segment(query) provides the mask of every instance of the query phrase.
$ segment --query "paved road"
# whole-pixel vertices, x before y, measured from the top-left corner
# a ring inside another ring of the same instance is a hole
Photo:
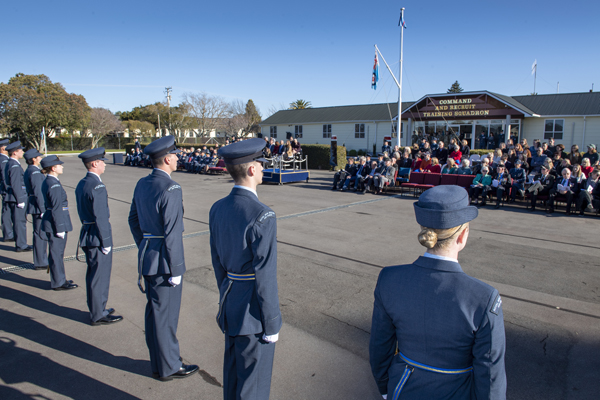
[[[149,361],[143,333],[143,313],[145,298],[136,287],[136,250],[126,222],[135,182],[150,171],[145,169],[109,165],[103,178],[108,188],[115,250],[109,302],[126,320],[113,326],[89,327],[84,287],[68,292],[50,291],[47,273],[23,268],[9,268],[31,263],[30,254],[13,253],[11,246],[0,244],[0,319],[0,399],[56,399],[69,398],[104,399],[221,398],[223,338],[214,320],[218,298],[208,243],[208,211],[213,202],[229,193],[232,183],[228,176],[210,176],[175,173],[173,177],[183,187],[185,211],[185,248],[188,272],[184,276],[184,293],[178,334],[184,361],[199,364],[202,373],[188,379],[163,383],[149,378]],[[368,365],[368,346],[373,291],[379,271],[384,266],[411,262],[424,251],[416,239],[418,231],[410,197],[362,195],[329,191],[332,173],[312,170],[310,181],[283,186],[263,185],[258,189],[261,200],[273,208],[278,216],[278,278],[284,325],[277,347],[271,399],[379,399]],[[472,224],[468,247],[459,255],[464,271],[497,287],[503,295],[507,337],[508,399],[596,399],[600,388],[600,253],[598,246],[599,219],[525,213],[521,208],[506,208],[499,210],[485,209]],[[74,188],[85,171],[77,157],[65,157],[65,174],[60,178],[69,195],[69,203],[75,207]],[[66,262],[68,278],[84,285],[85,265],[73,260]],[[74,255],[80,225],[73,207],[72,217],[75,230],[69,238],[65,255]]]

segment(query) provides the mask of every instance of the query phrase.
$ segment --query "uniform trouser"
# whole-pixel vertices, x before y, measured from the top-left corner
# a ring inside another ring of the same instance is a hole
[[[15,202],[10,202],[9,205],[12,215],[12,222],[14,234],[15,244],[15,248],[19,249],[23,249],[27,248],[27,239],[26,234],[27,230],[26,223],[26,212],[25,208],[19,208]]]
[[[531,188],[529,189],[531,194],[531,208],[535,210],[536,209],[537,201],[537,197],[540,195],[548,195],[549,193],[549,189],[545,189],[540,184],[540,187],[536,187],[534,190],[530,190]]]
[[[152,373],[158,373],[160,377],[165,377],[177,372],[182,365],[180,358],[179,344],[176,335],[178,323],[182,293],[182,284],[173,287],[168,281],[171,275],[144,276],[146,287],[147,302],[145,314],[145,330],[146,342],[149,350]]]
[[[95,322],[107,315],[106,306],[108,298],[110,279],[112,264],[112,251],[105,255],[101,252],[101,248],[97,247],[82,247],[86,257],[87,268],[86,279],[86,284],[87,302],[90,313],[91,322]]]
[[[223,378],[224,400],[269,400],[272,370],[275,347],[275,343],[267,343],[261,339],[262,334],[245,336],[225,336],[225,345]]]
[[[66,284],[66,277],[64,265],[64,253],[66,245],[68,233],[66,231],[64,239],[56,236],[51,232],[47,234],[49,245],[49,254],[48,261],[50,270],[51,288],[56,288]]]
[[[585,209],[588,205],[593,206],[593,197],[591,193],[586,190],[581,190],[578,197],[576,205],[578,211],[584,211]]]
[[[12,212],[9,206],[9,203],[5,202],[4,197],[2,200],[2,211],[1,220],[3,239],[13,239],[14,237],[12,218]]]
[[[48,244],[48,239],[46,233],[41,231],[42,219],[39,214],[32,214],[33,234],[33,258],[35,267],[43,267],[48,266],[48,256],[47,252]]]
[[[570,211],[573,200],[573,192],[569,191],[562,195],[566,197],[566,212],[569,213]],[[557,190],[553,189],[551,189],[549,195],[549,206],[550,210],[554,210],[554,206],[555,198],[558,194],[560,194]]]

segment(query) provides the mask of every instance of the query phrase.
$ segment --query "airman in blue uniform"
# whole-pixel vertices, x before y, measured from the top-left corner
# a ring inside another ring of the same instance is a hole
[[[8,152],[6,151],[6,147],[9,143],[9,139],[2,139],[0,142],[0,195],[2,195],[1,223],[3,239],[4,242],[10,242],[14,241],[14,235],[12,223],[12,214],[7,202],[6,201],[7,192],[4,180],[6,168],[9,160]]]
[[[370,343],[370,360],[372,371],[381,394],[388,399],[506,399],[505,350],[505,336],[501,297],[496,289],[464,273],[457,259],[459,252],[465,247],[469,233],[469,222],[477,217],[477,208],[469,205],[467,192],[461,187],[448,185],[435,187],[424,192],[414,205],[417,222],[422,226],[418,241],[429,250],[412,264],[387,267],[381,271],[376,288]]]
[[[182,293],[182,275],[186,272],[183,243],[183,203],[181,186],[171,179],[171,173],[177,170],[177,151],[173,136],[167,136],[150,143],[144,150],[150,158],[154,168],[151,174],[139,180],[135,189],[129,216],[129,225],[138,249],[138,284],[141,291],[146,293],[147,303],[145,314],[145,330],[146,342],[149,349],[152,373],[153,377],[165,381],[175,378],[184,378],[198,371],[198,366],[182,364],[178,340],[176,336]],[[145,291],[142,284],[142,276],[145,283]]]
[[[26,208],[28,197],[23,178],[24,172],[19,160],[22,158],[24,153],[20,141],[16,141],[5,147],[10,157],[6,167],[4,179],[5,185],[7,190],[6,201],[12,213],[12,221],[15,244],[15,252],[33,251],[33,247],[28,245],[26,235],[27,231],[26,224]]]
[[[262,162],[267,161],[262,158],[265,141],[261,139],[251,139],[227,145],[219,150],[219,155],[224,158],[227,170],[236,184],[228,196],[216,202],[210,210],[209,224],[212,262],[220,294],[220,299],[217,323],[225,335],[224,370],[224,400],[265,400],[269,398],[275,343],[282,325],[282,320],[279,306],[276,270],[277,264],[276,215],[270,208],[259,201],[256,188],[262,181]]]
[[[48,259],[51,282],[51,288],[55,290],[69,290],[79,287],[71,280],[67,280],[64,265],[64,254],[68,232],[72,231],[72,225],[69,212],[67,195],[58,178],[63,172],[63,162],[55,155],[51,155],[42,159],[41,164],[43,171],[47,176],[45,180],[42,184],[42,190],[46,210],[43,215],[42,222],[42,231],[46,233],[49,244],[49,255]]]
[[[106,309],[108,299],[112,261],[112,231],[109,219],[110,215],[109,210],[107,189],[100,176],[105,172],[105,149],[101,147],[94,149],[88,150],[78,155],[88,171],[86,175],[78,184],[75,190],[78,214],[82,225],[79,237],[78,248],[81,247],[86,257],[87,268],[86,277],[87,302],[90,313],[91,325],[95,326],[114,323],[123,320],[122,316],[111,315],[116,311],[112,308]]]
[[[24,181],[28,197],[27,214],[31,214],[32,218],[33,232],[33,254],[34,266],[36,270],[44,270],[48,268],[48,256],[47,254],[48,242],[46,234],[42,232],[41,227],[43,214],[45,211],[44,197],[42,191],[42,185],[45,180],[45,175],[41,172],[40,163],[43,155],[35,149],[30,149],[24,153],[24,157],[28,165],[28,167],[24,174]]]

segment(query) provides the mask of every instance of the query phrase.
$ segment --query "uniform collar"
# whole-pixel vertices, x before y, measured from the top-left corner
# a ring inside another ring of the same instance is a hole
[[[100,182],[102,182],[101,177],[97,174],[93,172],[89,171],[86,173],[93,175],[97,177]]]
[[[413,263],[416,265],[423,268],[430,269],[445,271],[450,272],[463,272],[461,267],[458,262],[443,260],[429,257],[421,256]]]
[[[258,195],[256,191],[248,187],[239,185],[234,185],[233,189],[240,189],[253,193],[258,199]]]
[[[157,175],[164,174],[170,178],[171,178],[170,174],[163,170],[158,168],[154,168],[153,170],[153,174]]]
[[[450,257],[447,257],[433,254],[426,252],[425,252],[423,256],[423,257],[441,260],[449,261],[453,262],[458,263],[458,260]]]

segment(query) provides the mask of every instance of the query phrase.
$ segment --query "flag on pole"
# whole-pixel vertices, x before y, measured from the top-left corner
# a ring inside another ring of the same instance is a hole
[[[405,30],[406,29],[406,25],[404,20],[403,11],[402,9],[401,14],[398,26],[402,26]]]
[[[372,89],[376,90],[378,79],[379,81],[379,76],[378,71],[379,67],[377,51],[376,50],[375,54],[373,70],[372,77],[372,83],[371,85]]]
[[[537,60],[534,60],[534,61],[533,65],[532,63],[531,74],[534,75],[537,69]]]

